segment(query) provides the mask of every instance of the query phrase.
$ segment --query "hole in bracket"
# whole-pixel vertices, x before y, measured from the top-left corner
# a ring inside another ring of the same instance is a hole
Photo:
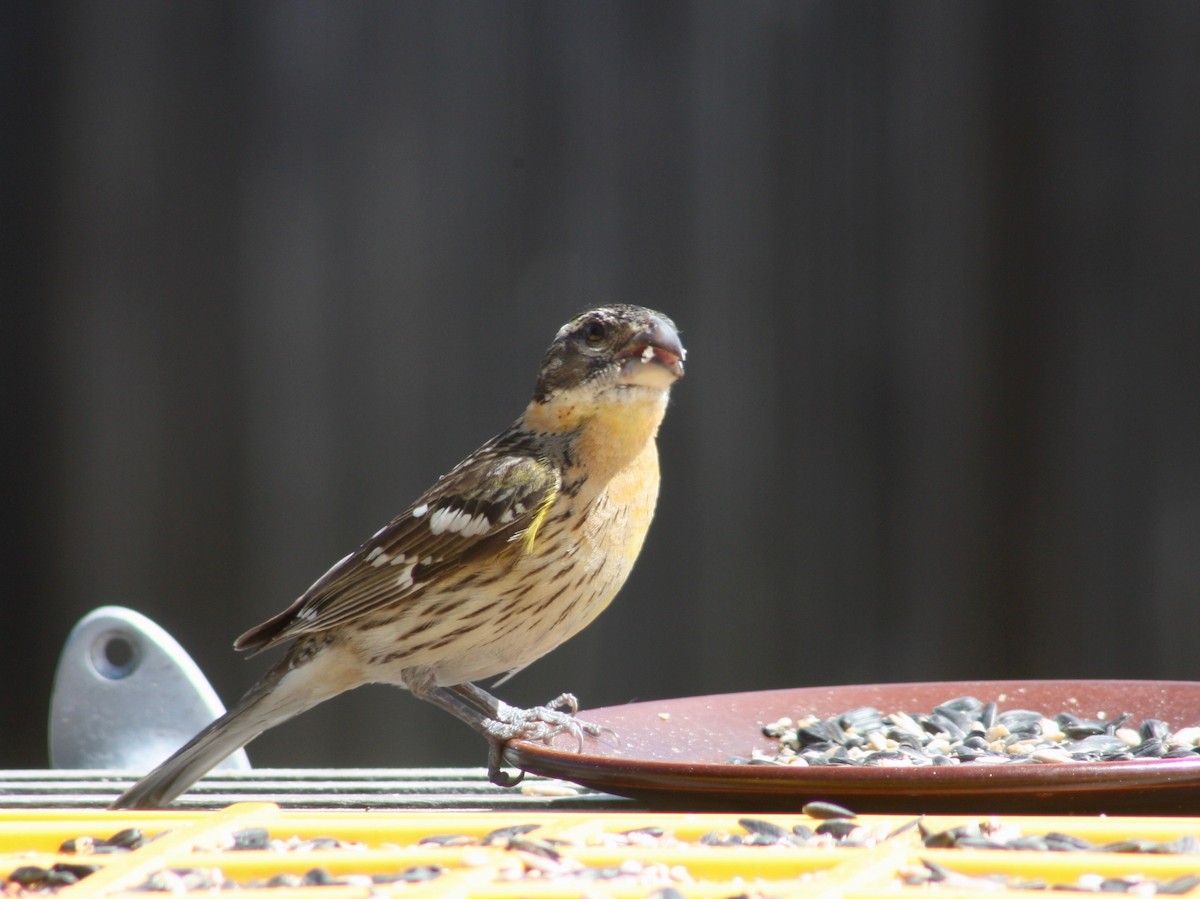
[[[92,658],[94,667],[101,676],[110,680],[120,680],[129,676],[139,667],[140,655],[137,642],[127,634],[116,632],[107,632],[98,637],[93,645]]]

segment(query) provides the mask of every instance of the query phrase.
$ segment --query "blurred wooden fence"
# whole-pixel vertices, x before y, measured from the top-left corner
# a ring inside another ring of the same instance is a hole
[[[1200,212],[1200,8],[1194,4],[763,2],[60,3],[7,5],[0,13],[5,391],[5,596],[0,604],[0,768],[44,764],[44,718],[55,657],[74,619],[113,601],[146,611],[183,641],[228,700],[250,684],[260,664],[235,662],[231,638],[279,608],[524,406],[542,348],[567,315],[596,301],[629,300],[663,308],[682,326],[690,362],[662,437],[665,480],[659,515],[636,574],[615,606],[589,631],[503,688],[507,699],[532,703],[571,688],[589,705],[685,694],[819,683],[988,676],[1200,677]],[[483,745],[445,715],[379,687],[325,706],[251,748],[260,765],[482,763]]]

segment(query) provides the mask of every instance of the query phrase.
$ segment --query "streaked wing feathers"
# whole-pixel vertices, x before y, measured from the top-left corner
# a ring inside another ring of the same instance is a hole
[[[408,509],[350,555],[335,565],[286,610],[237,638],[236,649],[258,651],[302,635],[320,632],[403,601],[415,601],[429,584],[469,562],[478,562],[510,552],[515,559],[522,543],[519,538],[538,523],[538,515],[552,503],[562,483],[558,471],[545,460],[522,454],[493,453],[478,453],[445,476]]]

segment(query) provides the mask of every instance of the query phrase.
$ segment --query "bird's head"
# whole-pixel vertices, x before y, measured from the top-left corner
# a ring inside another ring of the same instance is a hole
[[[593,309],[578,316],[561,328],[546,353],[539,372],[534,398],[534,403],[567,402],[619,402],[665,395],[674,382],[683,376],[683,361],[686,355],[673,322],[661,313],[635,305],[613,305]]]

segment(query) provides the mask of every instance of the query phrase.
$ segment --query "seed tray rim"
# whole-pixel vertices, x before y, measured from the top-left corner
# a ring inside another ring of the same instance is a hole
[[[875,705],[885,712],[920,710],[961,695],[972,694],[986,700],[1005,696],[1005,708],[1039,708],[1051,714],[1072,706],[1087,714],[1132,712],[1136,719],[1161,718],[1178,727],[1197,723],[1200,706],[1200,681],[1058,679],[935,681],[789,688],[652,701],[582,711],[579,716],[611,730],[618,738],[589,738],[581,754],[562,741],[550,747],[525,741],[509,743],[505,758],[512,764],[541,775],[557,777],[668,808],[729,807],[788,809],[807,798],[846,799],[869,811],[1034,811],[1058,801],[1070,812],[1188,813],[1200,797],[1200,758],[984,766],[894,767],[818,767],[732,764],[713,759],[748,754],[752,747],[766,745],[756,732],[765,723],[810,709],[816,714],[832,714],[863,705]]]

